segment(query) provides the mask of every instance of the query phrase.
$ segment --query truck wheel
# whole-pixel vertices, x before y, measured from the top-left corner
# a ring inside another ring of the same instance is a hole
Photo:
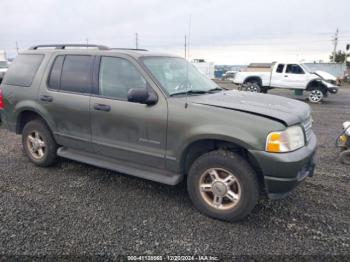
[[[55,141],[47,125],[43,121],[39,120],[34,120],[27,123],[24,128],[22,134],[22,144],[25,152],[29,159],[35,164],[39,166],[45,167],[53,164],[57,159],[57,154],[56,154],[58,146]]]
[[[340,158],[341,162],[345,164],[350,165],[350,149],[346,150],[340,153]]]
[[[323,100],[324,94],[320,88],[316,87],[317,88],[313,88],[310,92],[308,98],[310,102],[315,103],[321,102]]]
[[[256,174],[248,162],[243,158],[237,154],[230,151],[220,150],[207,153],[198,158],[192,165],[189,172],[187,182],[188,193],[195,207],[201,212],[211,217],[228,221],[234,221],[241,220],[249,214],[255,206],[257,202],[259,193],[259,188]]]
[[[250,92],[254,92],[259,93],[261,92],[261,88],[259,84],[256,82],[250,82],[246,83],[246,90]]]

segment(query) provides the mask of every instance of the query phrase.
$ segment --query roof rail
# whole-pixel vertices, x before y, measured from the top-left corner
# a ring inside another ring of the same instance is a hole
[[[90,47],[94,47],[100,50],[110,50],[110,48],[106,46],[102,45],[88,44],[45,44],[43,45],[36,45],[29,48],[29,50],[36,50],[42,48],[49,48],[51,47],[57,49],[65,49],[68,47],[84,47],[88,48]]]
[[[147,49],[143,49],[133,48],[110,48],[113,50],[123,50],[138,51],[149,51]]]

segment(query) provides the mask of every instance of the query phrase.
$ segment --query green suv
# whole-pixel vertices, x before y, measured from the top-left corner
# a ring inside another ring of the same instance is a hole
[[[10,67],[1,86],[0,101],[2,120],[10,131],[21,134],[24,151],[30,160],[38,166],[50,166],[61,157],[174,186],[186,178],[189,196],[197,209],[206,215],[223,220],[236,221],[248,215],[257,203],[260,191],[272,198],[283,197],[300,182],[314,173],[314,158],[316,147],[316,138],[311,128],[312,123],[309,106],[305,103],[277,96],[236,91],[225,91],[201,74],[183,58],[134,49],[114,49],[97,45],[39,45],[21,53]]]

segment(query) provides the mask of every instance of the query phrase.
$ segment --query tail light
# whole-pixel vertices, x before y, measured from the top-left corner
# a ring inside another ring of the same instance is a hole
[[[2,89],[0,87],[0,110],[3,110],[4,108],[4,102]]]

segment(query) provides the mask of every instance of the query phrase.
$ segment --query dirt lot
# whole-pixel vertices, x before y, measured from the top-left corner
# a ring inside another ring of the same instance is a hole
[[[312,105],[314,122],[314,130],[318,138],[318,163],[315,176],[306,180],[284,200],[274,201],[262,199],[249,217],[244,221],[235,224],[218,221],[199,214],[192,206],[183,184],[173,187],[118,174],[105,170],[62,159],[56,166],[49,168],[39,168],[32,165],[22,153],[20,137],[0,128],[0,254],[45,255],[87,255],[152,254],[156,255],[215,254],[221,257],[235,255],[277,255],[345,255],[350,256],[350,166],[344,166],[338,162],[338,152],[334,145],[335,139],[340,131],[342,122],[350,119],[350,87],[343,87],[339,95],[331,96],[322,104]],[[272,91],[271,93],[294,97],[291,91]]]

